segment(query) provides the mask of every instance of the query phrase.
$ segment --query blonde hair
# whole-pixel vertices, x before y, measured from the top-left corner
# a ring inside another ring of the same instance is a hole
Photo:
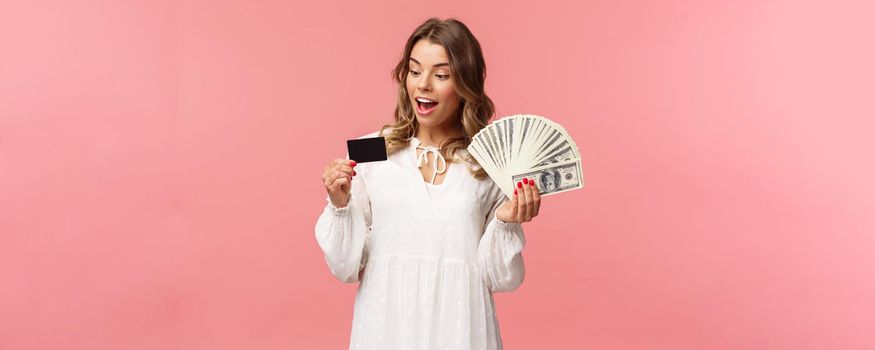
[[[450,138],[439,145],[444,156],[452,162],[458,158],[467,162],[468,169],[477,180],[487,175],[466,149],[474,135],[487,125],[494,112],[494,104],[485,92],[484,85],[486,74],[485,63],[479,43],[470,31],[461,21],[454,19],[440,20],[436,18],[429,18],[414,31],[407,41],[401,59],[392,72],[392,79],[399,84],[397,102],[394,114],[394,122],[383,126],[380,131],[380,135],[385,136],[387,153],[393,153],[408,146],[410,140],[415,134],[418,124],[406,85],[410,56],[414,45],[420,40],[427,40],[432,43],[440,45],[446,50],[448,57],[456,92],[460,99],[458,118],[463,132],[462,136]]]

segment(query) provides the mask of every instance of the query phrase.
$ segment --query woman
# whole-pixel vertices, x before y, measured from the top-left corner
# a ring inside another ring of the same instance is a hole
[[[350,349],[502,349],[502,344],[492,293],[515,290],[523,281],[525,272],[521,253],[526,243],[521,225],[539,214],[540,199],[536,185],[528,179],[518,184],[513,198],[508,199],[465,150],[472,138],[485,125],[494,112],[493,104],[484,91],[485,65],[479,43],[462,22],[452,19],[443,21],[433,18],[419,26],[407,41],[402,59],[392,73],[399,90],[394,122],[365,137],[385,136],[388,161],[356,164],[354,160],[336,159],[329,163],[322,176],[328,195],[328,202],[316,224],[316,236],[331,273],[343,282],[361,281],[356,295]]]

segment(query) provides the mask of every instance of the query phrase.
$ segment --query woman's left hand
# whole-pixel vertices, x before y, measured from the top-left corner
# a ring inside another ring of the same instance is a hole
[[[495,214],[497,219],[507,223],[516,223],[529,222],[533,218],[538,215],[541,200],[538,189],[532,180],[523,178],[523,182],[517,182],[517,187],[514,191],[514,196],[512,200],[506,202],[497,209]]]

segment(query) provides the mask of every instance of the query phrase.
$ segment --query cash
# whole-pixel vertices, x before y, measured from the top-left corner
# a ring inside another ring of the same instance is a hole
[[[515,184],[525,178],[535,180],[541,196],[554,194],[582,188],[584,184],[579,149],[567,132],[562,126],[542,116],[527,114],[518,114],[499,119],[488,125],[474,136],[467,150],[477,161],[508,197],[512,197]]]

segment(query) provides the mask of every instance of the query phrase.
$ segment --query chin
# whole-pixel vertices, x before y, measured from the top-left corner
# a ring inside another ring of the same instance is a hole
[[[416,117],[418,123],[423,126],[430,127],[436,126],[441,124],[441,120],[432,115],[426,116],[425,117],[421,116],[420,116],[417,112]]]

